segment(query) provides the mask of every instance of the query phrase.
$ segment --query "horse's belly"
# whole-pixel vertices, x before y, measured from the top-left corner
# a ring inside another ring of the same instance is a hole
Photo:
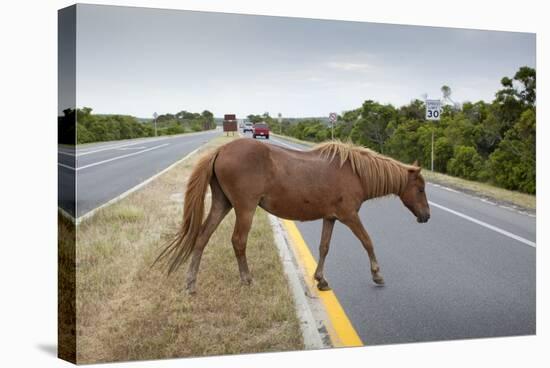
[[[267,195],[260,201],[259,205],[268,212],[278,217],[291,220],[304,221],[308,221],[335,216],[329,208],[321,202],[312,199],[304,198],[275,198],[277,197]]]

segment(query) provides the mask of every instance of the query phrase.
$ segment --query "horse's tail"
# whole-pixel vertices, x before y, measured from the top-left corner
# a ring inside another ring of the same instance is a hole
[[[190,176],[185,194],[184,203],[183,221],[180,228],[175,236],[160,254],[153,263],[153,265],[160,261],[166,261],[168,264],[168,274],[178,269],[189,257],[194,249],[197,238],[200,232],[204,216],[204,200],[206,195],[207,189],[213,174],[213,168],[215,160],[219,152],[219,149],[204,155],[195,166]]]

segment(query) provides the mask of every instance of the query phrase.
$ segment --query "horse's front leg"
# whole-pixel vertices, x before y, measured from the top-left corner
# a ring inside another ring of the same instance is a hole
[[[334,219],[323,219],[323,224],[321,240],[319,250],[319,262],[314,275],[315,280],[318,282],[317,286],[319,290],[325,291],[326,290],[330,290],[328,283],[325,279],[323,273],[324,265],[326,257],[328,253],[330,241],[335,221]]]
[[[384,285],[384,280],[380,272],[380,268],[376,259],[375,253],[374,252],[372,240],[363,226],[360,220],[359,216],[357,212],[356,212],[351,216],[342,221],[346,225],[351,229],[354,234],[361,242],[363,246],[367,252],[370,260],[370,267],[373,281],[379,285]]]

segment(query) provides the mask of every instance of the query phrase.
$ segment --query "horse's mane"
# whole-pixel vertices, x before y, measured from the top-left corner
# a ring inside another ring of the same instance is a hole
[[[365,187],[369,198],[373,198],[391,194],[399,194],[403,192],[406,186],[408,179],[408,170],[413,168],[418,169],[417,167],[405,164],[364,147],[349,143],[337,141],[321,143],[312,148],[312,151],[318,151],[322,157],[330,161],[334,160],[338,156],[340,160],[340,166],[343,166],[346,161],[349,161],[353,172],[358,175]]]

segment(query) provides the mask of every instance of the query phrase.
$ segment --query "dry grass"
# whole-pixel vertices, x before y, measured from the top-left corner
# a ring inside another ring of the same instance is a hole
[[[165,243],[176,230],[182,216],[181,196],[189,173],[198,156],[180,164],[145,187],[80,224],[77,232],[76,273],[77,345],[77,359],[79,363],[118,361],[303,349],[302,337],[294,306],[265,212],[258,208],[248,242],[247,255],[254,281],[250,287],[240,284],[237,264],[230,241],[234,220],[233,210],[227,217],[214,234],[205,250],[198,277],[197,295],[191,297],[182,291],[186,266],[168,278],[163,270],[149,267]],[[231,139],[221,137],[208,145],[221,145]]]
[[[76,310],[75,301],[76,296],[75,249],[75,238],[76,234],[74,225],[62,215],[58,215],[58,356],[63,359],[70,361],[74,363],[76,359]]]

